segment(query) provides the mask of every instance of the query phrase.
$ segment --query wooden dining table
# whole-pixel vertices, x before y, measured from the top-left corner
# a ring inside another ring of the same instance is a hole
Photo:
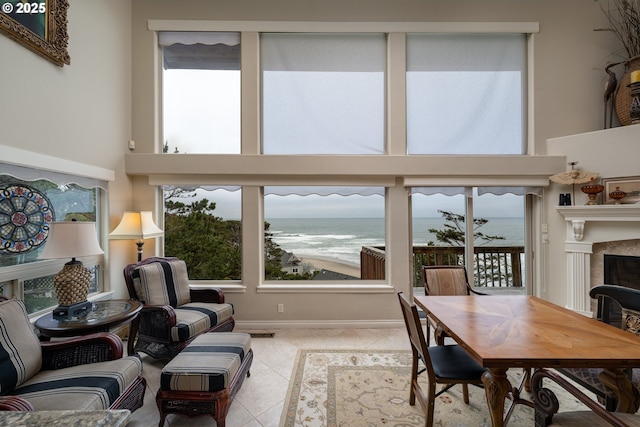
[[[506,424],[513,405],[524,401],[519,395],[519,388],[512,385],[507,378],[507,370],[511,368],[523,368],[527,370],[541,368],[595,367],[605,369],[599,379],[617,394],[619,403],[617,411],[635,413],[640,406],[640,393],[632,386],[625,369],[640,366],[640,337],[615,327],[533,296],[515,295],[490,295],[486,296],[415,296],[414,300],[437,325],[462,347],[481,365],[488,368],[482,379],[493,426],[500,427]],[[505,403],[508,398],[513,402],[505,413]]]

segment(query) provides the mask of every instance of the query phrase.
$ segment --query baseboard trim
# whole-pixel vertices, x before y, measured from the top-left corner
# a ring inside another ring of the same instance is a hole
[[[397,320],[335,320],[313,321],[298,320],[284,321],[240,321],[236,320],[235,328],[239,330],[263,330],[286,329],[345,329],[349,328],[366,329],[399,328],[404,328],[403,319]]]

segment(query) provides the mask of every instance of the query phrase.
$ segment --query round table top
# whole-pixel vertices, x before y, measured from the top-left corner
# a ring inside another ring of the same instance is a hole
[[[39,329],[47,335],[54,336],[63,336],[85,334],[132,320],[142,308],[142,304],[138,301],[134,300],[111,300],[97,301],[92,303],[92,311],[84,317],[60,320],[54,319],[52,312],[36,320],[35,327]]]

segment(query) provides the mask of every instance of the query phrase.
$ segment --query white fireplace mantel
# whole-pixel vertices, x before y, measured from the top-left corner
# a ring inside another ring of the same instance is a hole
[[[571,220],[576,218],[594,221],[606,221],[610,220],[617,221],[640,221],[640,204],[609,204],[605,205],[566,206],[557,206],[556,209],[564,216],[566,220]]]
[[[567,308],[574,310],[588,316],[592,316],[589,292],[591,285],[591,257],[594,243],[634,239],[640,239],[640,220],[640,204],[629,204],[627,205],[559,206],[555,209],[562,215],[567,222],[567,233],[565,245],[567,272]]]
[[[577,241],[583,240],[584,235],[584,228],[586,223],[595,221],[604,222],[626,222],[631,221],[640,222],[640,204],[628,204],[626,205],[613,205],[559,206],[555,208],[567,221],[572,223],[573,238]]]

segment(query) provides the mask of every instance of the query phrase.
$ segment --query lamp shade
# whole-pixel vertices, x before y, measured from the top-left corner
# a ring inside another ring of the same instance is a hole
[[[153,220],[151,211],[143,211],[139,212],[124,212],[121,220],[117,227],[110,233],[109,238],[112,239],[134,239],[141,240],[149,238],[161,237],[164,234],[163,231],[156,226]]]
[[[50,259],[73,258],[87,256],[99,255],[104,253],[100,247],[97,238],[95,222],[73,221],[51,222],[49,233],[42,250],[38,257],[40,259]]]

